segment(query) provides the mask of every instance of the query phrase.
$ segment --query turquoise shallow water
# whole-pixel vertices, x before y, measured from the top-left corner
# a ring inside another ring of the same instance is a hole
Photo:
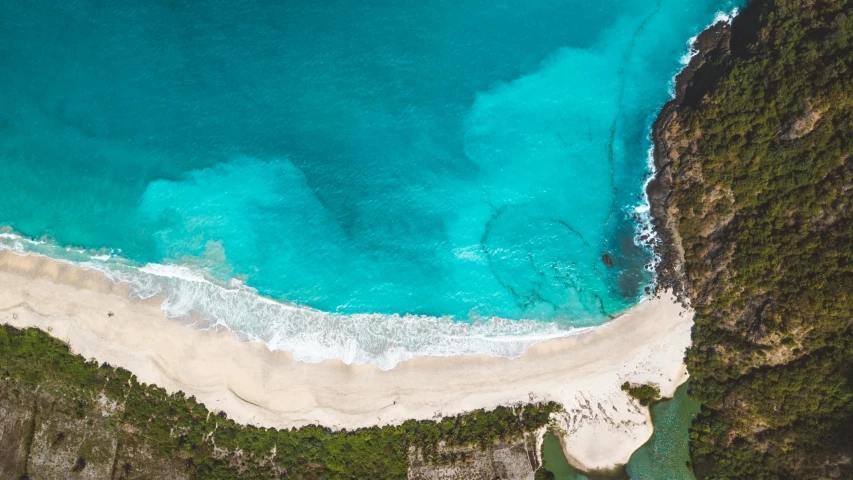
[[[200,309],[210,321],[223,323],[312,360],[333,356],[384,363],[415,354],[477,352],[512,355],[524,344],[513,337],[551,337],[570,327],[596,325],[636,303],[649,279],[650,254],[638,244],[651,121],[667,97],[689,39],[734,2],[728,0],[510,1],[433,0],[412,4],[376,1],[204,2],[151,1],[134,7],[91,1],[3,2],[0,12],[0,159],[2,163],[0,223],[32,238],[47,236],[53,244],[112,251],[116,278],[135,281],[139,295],[166,294],[165,310],[174,315]],[[157,265],[184,265],[222,283],[234,278],[272,299],[308,306],[331,315],[271,303],[244,288],[216,289],[187,272]],[[610,269],[601,260],[605,252],[614,260]]]
[[[654,422],[654,432],[652,438],[632,455],[626,469],[632,480],[654,480],[662,478],[676,480],[696,480],[690,467],[689,430],[694,418],[701,412],[701,404],[688,396],[689,383],[684,383],[676,390],[673,398],[660,401],[653,405],[651,411]]]
[[[592,480],[599,478],[622,478],[625,473],[630,480],[696,480],[690,467],[689,430],[693,420],[701,411],[701,404],[688,396],[689,383],[685,383],[677,388],[672,398],[655,402],[651,407],[654,429],[652,437],[632,455],[624,473],[618,472],[602,475],[592,475]],[[565,457],[559,438],[547,432],[544,437],[542,452],[544,468],[554,474],[556,480],[591,480],[590,477],[573,468]]]

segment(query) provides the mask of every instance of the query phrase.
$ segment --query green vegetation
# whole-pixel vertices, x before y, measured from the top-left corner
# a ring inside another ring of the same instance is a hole
[[[182,458],[188,477],[203,479],[250,478],[362,479],[406,478],[410,449],[417,449],[428,462],[449,463],[465,460],[465,453],[438,448],[477,445],[485,447],[496,441],[517,438],[548,423],[550,413],[560,408],[555,403],[533,404],[515,408],[500,408],[490,411],[479,410],[439,421],[409,421],[398,427],[389,426],[337,432],[317,426],[280,430],[241,425],[229,420],[223,413],[213,414],[202,405],[180,393],[168,394],[164,389],[139,383],[129,371],[87,361],[69,352],[67,345],[36,329],[19,330],[8,326],[0,326],[0,389],[19,397],[28,392],[50,393],[56,407],[67,410],[69,418],[85,418],[104,401],[119,406],[113,410],[103,410],[107,425],[132,437],[133,442],[144,442],[157,454],[171,459]],[[68,472],[87,469],[87,459],[82,454]],[[118,470],[133,471],[133,464],[117,465]],[[57,435],[56,443],[64,441]]]
[[[671,208],[685,251],[686,287],[696,311],[693,345],[687,356],[693,395],[705,405],[690,434],[694,470],[699,478],[853,478],[853,268],[853,0],[754,0],[734,22],[731,33],[731,49],[711,57],[694,78],[700,78],[665,127],[667,142],[678,155],[669,154],[673,178]]]
[[[692,348],[687,353],[692,395],[704,405],[690,430],[690,452],[696,477],[726,479],[853,478],[853,43],[853,0],[753,0],[731,26],[731,46],[707,58],[682,102],[664,123],[672,180],[670,210],[684,250],[686,290],[696,311]],[[138,382],[129,371],[89,362],[68,352],[66,345],[39,331],[0,327],[0,393],[10,398],[48,392],[67,416],[82,419],[104,398],[119,406],[108,414],[107,425],[124,433],[129,442],[143,442],[163,457],[181,459],[190,478],[406,478],[410,453],[417,450],[428,462],[449,463],[465,460],[465,453],[439,447],[485,446],[541,428],[558,406],[552,403],[474,412],[442,420],[337,432],[315,426],[281,431],[240,425],[186,397]],[[645,405],[660,395],[654,385],[626,386],[622,388]],[[67,466],[84,472],[96,462],[84,454]],[[57,445],[65,443],[60,430],[54,438]],[[129,473],[133,464],[116,466]],[[536,478],[548,478],[542,468]]]
[[[534,480],[556,480],[555,474],[550,471],[545,469],[544,467],[540,467],[534,474]]]
[[[648,383],[640,385],[633,385],[626,381],[620,388],[633,398],[639,401],[642,406],[647,406],[652,402],[660,399],[660,391],[659,386],[653,383]]]

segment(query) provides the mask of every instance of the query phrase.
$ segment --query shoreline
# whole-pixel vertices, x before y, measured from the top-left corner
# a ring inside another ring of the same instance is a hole
[[[391,369],[401,362],[419,357],[468,355],[481,354],[498,357],[515,358],[537,343],[578,334],[601,324],[569,326],[529,319],[514,320],[498,317],[485,317],[473,322],[457,321],[451,316],[435,316],[415,314],[360,313],[339,315],[302,305],[280,301],[262,294],[250,286],[232,280],[225,284],[183,265],[148,263],[143,265],[128,263],[120,255],[104,254],[75,247],[62,247],[49,240],[29,238],[0,227],[0,251],[6,250],[19,255],[40,255],[71,266],[100,272],[113,282],[127,285],[129,295],[136,299],[156,298],[169,319],[189,319],[199,330],[213,328],[229,330],[243,340],[263,342],[270,350],[290,351],[296,360],[314,364],[331,359],[350,364],[376,365],[383,370]],[[62,255],[67,252],[74,252],[70,259]],[[603,323],[615,317],[598,320]]]
[[[674,77],[674,96],[663,105],[653,123],[651,132],[653,175],[645,188],[646,198],[649,206],[652,226],[656,236],[654,244],[654,254],[658,261],[656,267],[656,291],[672,291],[681,300],[688,301],[689,296],[684,278],[684,252],[675,223],[679,214],[670,203],[672,184],[672,176],[670,155],[678,154],[664,150],[672,147],[668,141],[669,129],[678,108],[683,104],[702,97],[707,79],[696,76],[703,65],[720,51],[726,51],[731,34],[731,24],[740,12],[737,8],[731,14],[718,16],[713,23],[696,35],[691,44],[690,60]]]
[[[100,272],[56,261],[47,257],[2,251],[0,255],[0,321],[19,328],[37,327],[68,343],[74,353],[132,371],[143,382],[191,395],[212,410],[221,410],[237,422],[284,429],[315,424],[338,430],[432,419],[476,409],[539,401],[556,401],[566,408],[555,420],[564,431],[560,438],[568,455],[584,470],[600,470],[627,463],[632,453],[653,434],[649,408],[641,407],[619,388],[624,381],[659,383],[662,396],[671,396],[688,375],[682,359],[691,339],[692,313],[668,293],[646,300],[618,318],[592,330],[536,344],[514,359],[477,355],[413,358],[387,371],[373,365],[346,364],[336,359],[311,364],[295,360],[289,352],[269,350],[263,343],[242,341],[230,332],[215,329],[199,330],[165,316],[156,297],[138,301],[130,298],[127,285],[113,283]]]

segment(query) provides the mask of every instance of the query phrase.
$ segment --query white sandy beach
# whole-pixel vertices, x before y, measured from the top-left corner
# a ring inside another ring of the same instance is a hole
[[[278,428],[315,424],[348,429],[379,424],[396,424],[408,419],[430,419],[476,409],[523,402],[553,400],[565,405],[566,413],[557,421],[564,427],[563,447],[576,465],[589,471],[625,463],[653,432],[648,410],[619,390],[622,382],[656,382],[667,397],[688,377],[682,358],[690,340],[692,314],[670,297],[649,299],[617,319],[589,332],[537,344],[515,360],[488,356],[418,357],[385,372],[372,365],[346,365],[337,360],[311,364],[295,361],[288,352],[270,351],[264,344],[242,342],[229,332],[201,331],[165,317],[157,298],[142,301],[129,299],[127,287],[113,284],[98,271],[80,268],[35,255],[23,256],[6,251],[0,252],[0,321],[19,327],[38,327],[65,341],[79,354],[131,370],[142,381],[193,395],[212,410],[222,410],[238,422]]]

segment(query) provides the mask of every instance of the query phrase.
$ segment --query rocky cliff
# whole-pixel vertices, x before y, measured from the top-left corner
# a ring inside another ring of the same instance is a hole
[[[693,393],[705,406],[691,433],[691,455],[699,478],[853,478],[853,330],[853,81],[853,2],[842,0],[754,0],[730,24],[717,24],[698,37],[696,56],[677,79],[676,97],[664,108],[654,126],[656,177],[648,192],[660,241],[660,285],[674,287],[697,309],[692,346],[687,355]]]

